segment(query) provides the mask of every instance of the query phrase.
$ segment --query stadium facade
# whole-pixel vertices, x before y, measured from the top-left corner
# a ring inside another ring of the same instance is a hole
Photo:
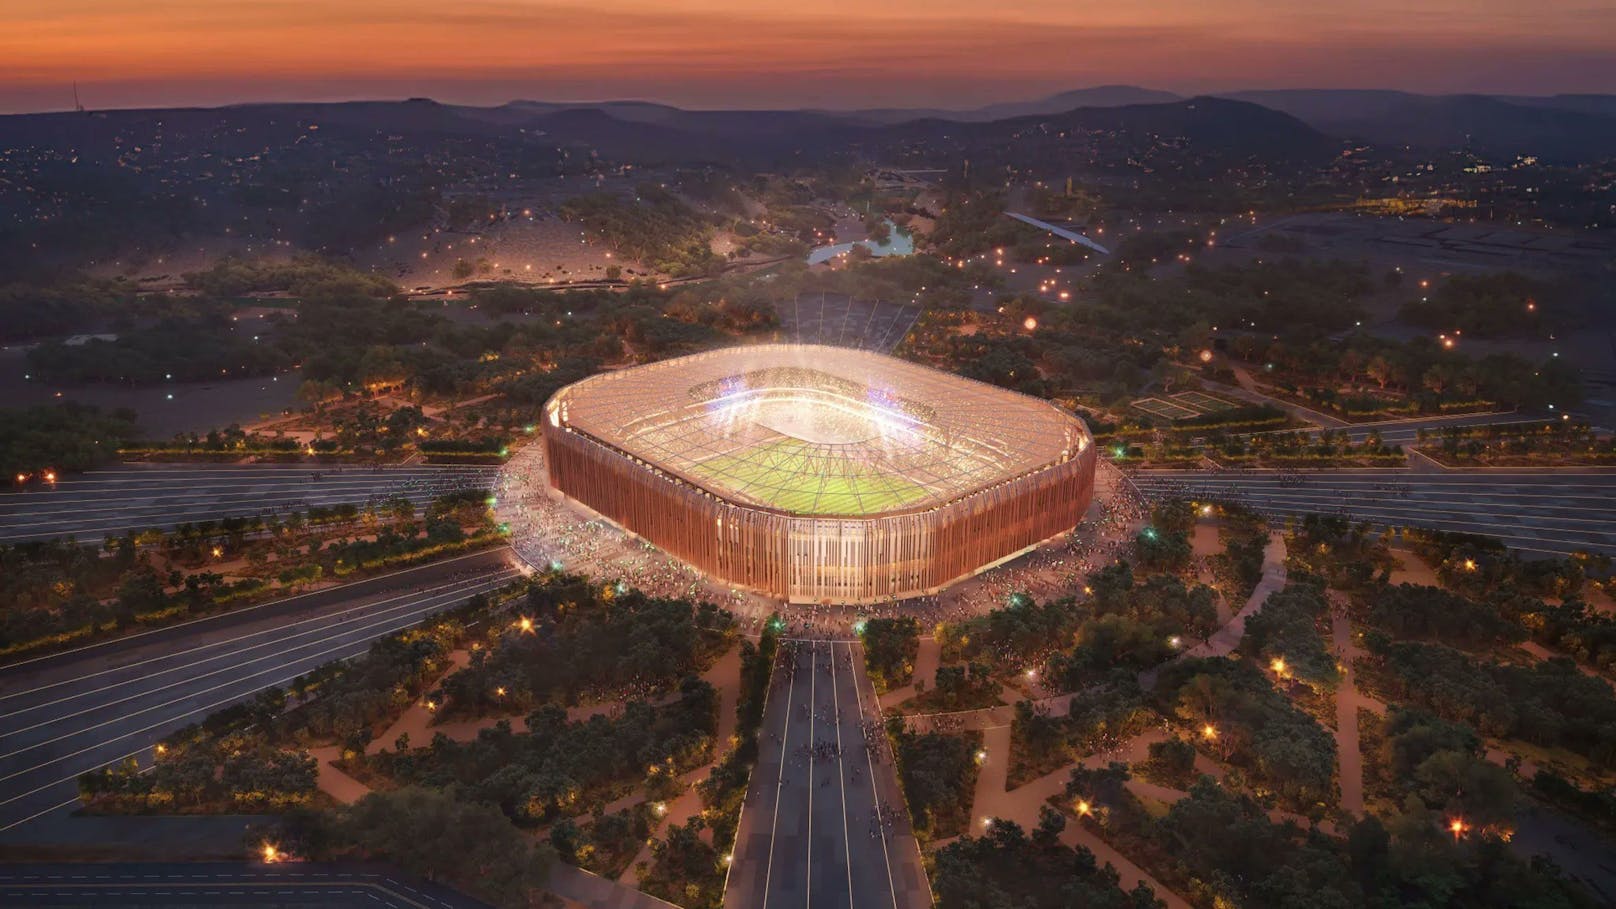
[[[772,344],[720,350],[599,374],[561,389],[547,402],[542,432],[548,481],[555,490],[716,578],[796,602],[864,603],[925,594],[1004,560],[1077,525],[1092,498],[1096,460],[1094,441],[1079,419],[1044,401],[883,355],[845,348]]]

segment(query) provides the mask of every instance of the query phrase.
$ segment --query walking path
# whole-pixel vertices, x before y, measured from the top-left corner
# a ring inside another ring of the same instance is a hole
[[[1287,582],[1285,563],[1287,551],[1283,536],[1273,531],[1265,548],[1262,576],[1242,609],[1204,642],[1188,649],[1175,659],[1224,656],[1232,652],[1243,638],[1246,620],[1262,608],[1270,594],[1283,588]],[[1015,706],[1007,704],[993,707],[933,714],[908,715],[905,719],[908,728],[915,733],[931,732],[980,731],[1011,724],[1015,715]],[[1067,716],[1074,698],[1081,697],[1084,692],[1071,692],[1032,700],[1034,706],[1056,717]],[[1140,686],[1148,690],[1154,687],[1160,667],[1139,674]],[[904,689],[888,693],[896,695]],[[883,697],[883,707],[889,706]]]
[[[712,762],[684,774],[679,778],[685,790],[671,802],[666,803],[661,813],[654,816],[651,831],[645,844],[617,880],[624,885],[637,886],[642,868],[648,870],[653,857],[652,844],[658,832],[683,825],[702,811],[701,795],[695,785],[707,778],[733,745],[732,739],[736,728],[741,666],[739,645],[731,648],[701,677],[717,689],[720,696],[718,723]],[[625,808],[644,800],[643,795],[638,795],[621,807]],[[711,830],[703,830],[700,834],[704,841],[711,842]]]
[[[880,696],[879,701],[881,708],[887,709],[902,703],[918,695],[922,685],[928,688],[933,685],[941,656],[941,645],[933,635],[923,630],[918,640],[917,656],[909,685],[888,691]]]
[[[1079,766],[1098,768],[1116,759],[1134,763],[1145,758],[1150,743],[1166,738],[1158,727],[1135,737],[1117,749],[1092,755],[1077,763],[1063,767],[1014,790],[1006,791],[1005,782],[1009,763],[1010,728],[1006,726],[987,730],[984,744],[989,755],[978,776],[972,817],[981,823],[994,819],[1012,821],[1028,831],[1037,825],[1041,809],[1051,799],[1063,794],[1072,771]],[[1084,826],[1084,820],[1069,818],[1060,838],[1065,845],[1090,849],[1100,863],[1109,864],[1118,872],[1122,888],[1129,891],[1143,881],[1171,909],[1189,909],[1189,904]]]
[[[1344,420],[1262,392],[1254,379],[1244,367],[1231,366],[1238,385],[1233,386],[1202,380],[1208,391],[1241,399],[1250,403],[1271,405],[1286,411],[1296,418],[1323,428],[1345,428],[1352,425]]]
[[[1284,588],[1288,577],[1285,565],[1287,550],[1283,535],[1276,531],[1270,533],[1269,542],[1265,545],[1262,576],[1240,611],[1205,640],[1183,652],[1176,660],[1195,658],[1226,656],[1235,650],[1243,638],[1247,620],[1262,608],[1269,595]],[[1139,680],[1142,688],[1148,691],[1153,689],[1159,676],[1160,666],[1140,674]]]
[[[1366,706],[1364,696],[1357,690],[1353,662],[1360,653],[1353,643],[1350,623],[1346,616],[1346,597],[1336,591],[1329,591],[1332,607],[1332,643],[1342,672],[1336,691],[1336,739],[1341,808],[1356,817],[1362,817],[1365,810],[1362,757],[1358,720],[1359,709]]]

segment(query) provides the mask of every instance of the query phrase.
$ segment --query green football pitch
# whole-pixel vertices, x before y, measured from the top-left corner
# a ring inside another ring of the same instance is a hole
[[[714,485],[743,493],[770,507],[801,514],[869,514],[901,508],[928,495],[925,486],[867,464],[817,452],[810,443],[783,438],[712,458],[695,465],[693,472]]]

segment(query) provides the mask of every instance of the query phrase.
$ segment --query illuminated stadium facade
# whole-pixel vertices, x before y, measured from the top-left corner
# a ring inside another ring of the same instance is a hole
[[[554,489],[712,576],[796,602],[861,603],[923,594],[1006,559],[1077,525],[1092,497],[1096,451],[1082,422],[1044,401],[885,356],[852,349],[806,345],[763,345],[725,349],[594,376],[558,391],[546,405],[543,433],[549,483]]]

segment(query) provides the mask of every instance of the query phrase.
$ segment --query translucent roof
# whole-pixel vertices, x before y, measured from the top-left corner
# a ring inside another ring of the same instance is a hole
[[[1092,442],[1079,420],[1048,402],[876,353],[839,347],[773,344],[730,348],[599,374],[562,389],[547,404],[547,418],[731,501],[803,515],[856,516],[931,508],[977,490],[1070,459]]]

